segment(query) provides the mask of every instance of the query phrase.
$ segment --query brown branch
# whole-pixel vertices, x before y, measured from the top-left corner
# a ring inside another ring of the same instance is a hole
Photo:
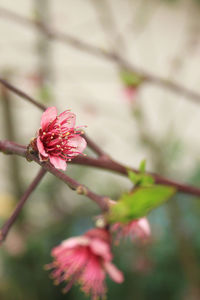
[[[79,157],[73,159],[72,164],[86,165],[88,166],[95,167],[116,172],[122,175],[128,176],[128,170],[138,173],[138,170],[128,166],[125,166],[109,158],[108,159],[100,158],[96,159],[91,157],[83,157],[79,156]],[[196,196],[200,196],[200,188],[195,187],[190,185],[180,183],[176,181],[169,179],[165,177],[151,172],[147,172],[147,174],[151,175],[154,179],[157,184],[169,185],[175,187],[177,191],[188,194]]]
[[[146,82],[162,88],[168,89],[187,98],[187,97],[196,103],[200,103],[200,94],[187,88],[183,86],[173,82],[167,79],[157,76],[139,68],[127,61],[119,55],[100,48],[78,39],[70,34],[60,32],[53,29],[45,27],[39,22],[17,14],[6,9],[0,7],[0,13],[1,17],[5,17],[13,21],[26,27],[34,27],[38,28],[44,32],[50,39],[56,40],[63,43],[71,46],[77,49],[88,53],[98,57],[103,58],[115,63],[119,66],[122,67],[131,72],[136,73]]]
[[[10,83],[5,80],[1,78],[0,79],[0,83],[4,86],[6,87],[15,94],[29,102],[37,107],[42,110],[45,110],[46,108],[46,106],[41,103],[40,102],[35,100],[27,94],[22,91],[14,86],[10,84]]]
[[[38,164],[44,169],[52,174],[57,177],[69,186],[72,190],[76,190],[77,194],[81,194],[86,196],[96,203],[97,203],[100,208],[105,212],[108,208],[108,201],[109,201],[108,197],[104,197],[97,194],[93,192],[87,187],[86,186],[81,184],[75,180],[60,171],[56,169],[48,162],[40,162],[40,161],[36,155],[29,153],[27,153],[27,149],[23,146],[9,141],[0,141],[0,151],[6,154],[15,154],[24,157],[29,161],[34,161]]]
[[[81,165],[95,167],[115,172],[126,176],[128,175],[127,170],[131,170],[138,173],[138,170],[130,167],[129,166],[125,166],[115,161],[108,157],[104,158],[98,157],[100,158],[85,157],[79,156],[73,159],[71,163]],[[47,170],[66,183],[71,186],[72,189],[79,189],[80,185],[80,191],[85,191],[87,196],[97,203],[103,210],[107,209],[107,203],[106,199],[100,196],[96,195],[93,200],[92,192],[86,193],[89,189],[82,185],[76,182],[63,173],[57,170],[48,163],[43,163],[39,162],[39,160],[35,155],[31,155],[30,158]],[[180,192],[196,196],[200,196],[200,188],[195,187],[190,185],[184,184],[178,182],[159,175],[154,173],[146,173],[149,174],[154,178],[157,184],[169,185],[174,187]],[[15,154],[26,158],[26,149],[24,146],[13,143],[9,141],[0,141],[0,151],[9,154]]]
[[[103,157],[107,158],[105,157],[109,157],[108,156],[99,146],[84,133],[82,136],[84,137],[87,143],[87,146],[93,150],[98,156],[103,158]]]
[[[42,168],[37,175],[24,194],[21,198],[11,216],[10,217],[4,224],[0,230],[0,245],[6,238],[9,231],[19,215],[23,207],[31,193],[33,192],[42,179],[46,172],[46,170]],[[21,149],[23,149],[22,147]]]
[[[102,1],[96,0],[91,0],[91,5],[93,6],[100,24],[107,38],[107,42],[111,45],[111,50],[113,48],[112,52],[116,54],[121,53],[122,50],[125,50],[125,43],[124,38],[119,31],[116,24],[112,9],[112,6],[109,0],[100,0]]]

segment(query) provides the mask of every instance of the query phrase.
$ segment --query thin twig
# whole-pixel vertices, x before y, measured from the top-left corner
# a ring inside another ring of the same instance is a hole
[[[44,175],[45,175],[46,171],[45,169],[41,168],[39,172],[24,194],[21,198],[16,207],[14,211],[10,217],[5,223],[0,230],[0,244],[5,240],[10,229],[16,220],[22,209],[27,200],[30,195],[35,189],[40,182]]]
[[[122,49],[125,50],[125,43],[124,38],[119,31],[117,27],[112,9],[112,6],[109,0],[100,0],[102,1],[96,0],[91,0],[91,4],[94,8],[96,12],[97,17],[107,39],[108,44],[110,44],[112,50],[115,54],[120,53]]]
[[[84,137],[87,143],[87,146],[93,150],[98,156],[104,158],[104,159],[108,158],[108,154],[107,154],[92,140],[84,133],[82,136]]]
[[[38,101],[35,100],[27,94],[22,91],[14,86],[12,85],[7,81],[2,78],[0,78],[0,83],[4,86],[6,87],[11,91],[20,97],[26,100],[37,107],[42,110],[45,110],[46,108],[46,106]]]
[[[200,103],[200,94],[185,87],[179,84],[173,82],[167,79],[157,76],[139,68],[127,61],[122,57],[117,54],[95,46],[88,43],[84,41],[80,40],[73,36],[69,34],[60,32],[48,27],[44,27],[40,22],[19,15],[4,8],[0,8],[0,13],[1,17],[5,17],[19,24],[23,25],[25,28],[30,27],[34,27],[38,28],[44,32],[50,39],[56,40],[63,43],[71,46],[77,49],[101,58],[108,59],[106,60],[116,63],[120,67],[122,67],[131,72],[136,73],[140,77],[146,82],[162,88],[168,89],[187,98],[189,98],[196,103]]]
[[[127,170],[131,170],[138,173],[138,170],[128,166],[125,166],[115,161],[108,157],[106,159],[99,157],[100,158],[85,157],[79,156],[73,159],[71,163],[76,164],[94,167],[111,171],[127,176],[128,174]],[[180,183],[157,174],[149,172],[146,173],[149,174],[154,178],[156,183],[176,187],[177,191],[191,195],[200,196],[200,188],[195,187],[190,185]],[[24,146],[13,143],[9,141],[0,141],[0,151],[6,154],[15,154],[26,158],[26,149]],[[30,158],[39,164],[47,170],[66,183],[70,185],[69,177],[54,168],[48,163],[43,163],[39,162],[39,160],[36,156],[32,155]],[[103,201],[101,195],[95,199],[95,203],[97,198],[102,206],[106,205],[108,204]],[[75,190],[81,184],[75,184],[74,186]],[[82,184],[81,187],[86,188]],[[89,198],[93,199],[87,195]],[[72,186],[73,188],[73,181]],[[91,195],[91,193],[88,194]]]
[[[31,157],[35,162],[39,164],[47,171],[51,173],[62,181],[66,184],[67,184],[69,188],[76,191],[78,194],[87,196],[89,198],[93,201],[100,207],[102,211],[107,211],[109,207],[108,205],[109,199],[108,197],[105,197],[97,194],[92,191],[87,187],[84,185],[79,183],[79,182],[65,174],[53,167],[49,162],[41,163],[35,155],[30,155],[30,159]]]

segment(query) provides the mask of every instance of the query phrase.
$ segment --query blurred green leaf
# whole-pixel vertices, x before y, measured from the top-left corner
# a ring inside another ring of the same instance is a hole
[[[138,180],[140,176],[140,174],[138,174],[132,171],[128,170],[128,176],[131,181],[135,184],[137,184]]]
[[[126,70],[121,70],[120,73],[120,77],[123,83],[127,86],[132,86],[136,87],[140,85],[142,83],[143,79],[143,78],[136,73],[130,72]]]
[[[154,184],[154,178],[152,176],[142,173],[136,173],[132,171],[128,170],[128,174],[129,178],[134,184],[134,185],[141,186],[150,186]]]
[[[143,173],[146,171],[146,160],[145,159],[141,161],[139,168],[140,172]]]
[[[130,221],[134,219],[140,218],[147,215],[150,211],[157,207],[161,205],[171,197],[175,192],[175,188],[168,186],[157,185],[146,187],[141,187],[136,189],[132,192],[127,194],[123,194],[121,198],[116,205],[113,205],[110,211],[108,218],[110,222],[121,222],[125,223]]]

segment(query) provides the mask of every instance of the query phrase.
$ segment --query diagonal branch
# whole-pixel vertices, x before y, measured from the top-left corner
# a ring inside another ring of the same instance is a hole
[[[35,100],[27,94],[21,90],[12,85],[7,81],[2,78],[0,78],[0,83],[7,88],[12,92],[22,98],[39,108],[39,109],[44,110],[46,109],[46,106],[41,103],[40,102]]]
[[[0,8],[0,16],[5,17],[17,23],[26,27],[34,27],[38,28],[44,32],[49,38],[63,43],[71,46],[77,49],[95,56],[106,59],[111,62],[115,63],[119,66],[125,68],[127,71],[135,73],[140,77],[146,82],[162,88],[171,90],[173,92],[183,96],[186,98],[190,98],[193,102],[198,103],[200,102],[200,94],[172,81],[155,75],[148,72],[137,67],[131,63],[127,61],[122,57],[120,55],[110,51],[97,47],[86,42],[78,39],[70,34],[60,32],[48,27],[45,27],[39,22],[17,14],[11,11],[4,8]]]
[[[9,231],[19,215],[23,207],[31,193],[33,192],[44,176],[46,172],[46,170],[42,168],[37,175],[33,181],[25,192],[23,196],[22,196],[15,209],[10,217],[4,224],[0,230],[0,245],[6,238]],[[22,147],[21,149],[23,149]]]

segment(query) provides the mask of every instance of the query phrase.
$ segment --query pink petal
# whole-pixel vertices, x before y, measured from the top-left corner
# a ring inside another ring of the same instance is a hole
[[[124,279],[123,273],[116,268],[115,265],[109,262],[106,262],[104,265],[105,269],[113,281],[118,282],[116,283],[121,283],[125,280]]]
[[[137,224],[142,231],[144,235],[148,237],[149,236],[151,235],[151,231],[149,222],[148,222],[147,218],[143,217],[145,218],[142,218],[138,219]]]
[[[82,236],[78,237],[70,238],[62,242],[62,246],[65,248],[72,248],[78,246],[85,246],[89,244],[89,239],[85,237],[80,237]]]
[[[67,110],[63,112],[58,116],[59,123],[62,123],[64,121],[67,123],[62,125],[66,125],[67,128],[74,128],[75,126],[76,121],[76,117],[74,113],[72,113]]]
[[[37,147],[40,154],[45,157],[48,157],[48,155],[45,150],[43,144],[40,139],[40,137],[38,137],[37,140]]]
[[[112,259],[112,256],[110,252],[110,248],[108,244],[103,241],[99,239],[92,239],[89,246],[90,246],[91,249],[94,254],[95,252],[95,254],[100,256],[103,257],[104,260],[109,261]]]
[[[42,131],[43,130],[45,130],[48,124],[55,119],[57,115],[57,111],[56,107],[49,107],[49,109],[48,107],[42,115],[41,122]]]
[[[51,163],[56,169],[60,169],[65,171],[67,167],[66,161],[58,157],[52,156],[49,155],[49,158]]]
[[[91,299],[105,299],[105,294],[106,290],[105,283],[105,272],[97,256],[95,256],[91,255],[85,262],[85,268],[83,268],[80,280],[82,286],[82,290],[87,294],[91,294]]]
[[[75,147],[75,148],[77,151],[82,153],[86,147],[87,145],[87,144],[84,138],[80,136],[75,136],[77,137],[74,137],[70,139],[69,138],[68,145],[74,147]]]

